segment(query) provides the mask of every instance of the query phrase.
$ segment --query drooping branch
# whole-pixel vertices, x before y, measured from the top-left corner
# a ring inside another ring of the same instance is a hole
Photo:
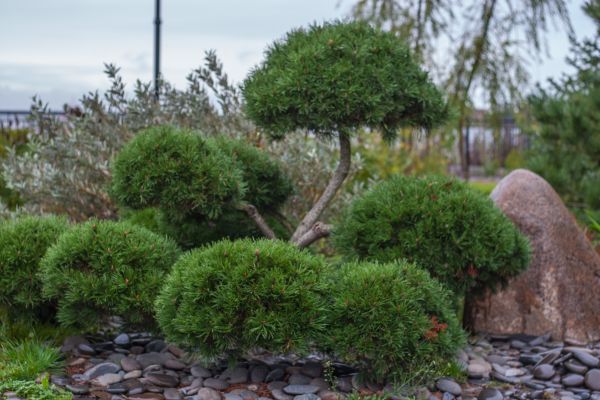
[[[260,230],[267,238],[271,239],[275,239],[277,238],[275,234],[264,219],[255,206],[246,203],[239,206],[239,209],[245,212],[255,223]]]
[[[340,161],[333,175],[318,201],[313,206],[309,212],[304,217],[289,241],[298,245],[303,235],[309,231],[317,221],[324,210],[331,201],[341,186],[348,175],[351,163],[351,145],[349,135],[345,132],[339,132],[340,154]]]
[[[295,243],[299,248],[303,248],[308,246],[314,242],[322,238],[329,236],[332,230],[332,226],[321,222],[317,222]]]

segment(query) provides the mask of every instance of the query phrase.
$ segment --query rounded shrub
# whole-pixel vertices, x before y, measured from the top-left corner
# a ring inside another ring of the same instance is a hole
[[[345,264],[333,275],[332,292],[333,301],[328,310],[328,329],[326,339],[322,341],[326,348],[344,361],[357,366],[365,379],[377,382],[389,381],[403,382],[427,379],[440,372],[460,347],[464,344],[465,336],[450,305],[449,292],[424,270],[402,260],[386,264],[367,262]]]
[[[58,302],[57,318],[63,326],[91,329],[104,323],[109,316],[120,316],[126,325],[134,327],[153,327],[153,303],[167,273],[180,255],[180,250],[172,240],[153,233],[147,229],[124,222],[102,221],[93,220],[76,226],[64,233],[54,245],[50,247],[41,262],[40,275],[43,285],[43,295],[47,298]]]
[[[241,172],[235,165],[232,159],[228,157],[211,141],[205,139],[193,132],[181,130],[168,126],[162,126],[147,129],[139,133],[121,150],[112,163],[112,179],[111,193],[116,202],[122,206],[137,209],[149,207],[159,207],[170,210],[172,215],[183,218],[190,215],[196,215],[212,219],[216,218],[222,214],[227,205],[237,202],[243,193]]]
[[[335,228],[335,245],[346,257],[385,262],[401,259],[415,262],[429,271],[431,275],[460,295],[468,289],[494,288],[497,283],[505,283],[509,277],[516,275],[528,266],[530,253],[528,241],[489,199],[458,180],[439,176],[422,178],[396,176],[380,184],[352,203],[342,220]]]
[[[169,341],[197,349],[205,356],[212,357],[224,354],[239,355],[246,351],[259,347],[273,352],[297,351],[301,352],[307,349],[311,341],[325,327],[325,297],[327,286],[320,277],[325,271],[326,266],[321,258],[281,241],[244,239],[236,241],[223,240],[208,247],[197,249],[184,255],[175,265],[156,301],[156,313],[159,324]]]
[[[224,136],[220,136],[213,139],[220,150],[226,155],[233,160],[242,173],[242,178],[245,185],[246,189],[243,199],[263,212],[267,212],[270,210],[275,210],[283,204],[292,193],[293,187],[291,180],[284,172],[280,165],[275,161],[269,157],[267,153],[244,141],[228,138]]]
[[[0,306],[5,307],[11,318],[22,317],[29,317],[47,319],[52,316],[52,307],[41,296],[42,285],[38,275],[40,261],[50,246],[55,243],[60,235],[68,229],[68,223],[66,219],[52,216],[43,217],[31,216],[26,216],[13,220],[7,220],[0,223]]]

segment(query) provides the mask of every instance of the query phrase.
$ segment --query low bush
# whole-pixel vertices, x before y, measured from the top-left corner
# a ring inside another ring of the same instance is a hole
[[[0,306],[6,308],[7,315],[11,320],[19,318],[49,320],[53,314],[52,306],[43,300],[41,294],[42,284],[37,274],[40,262],[48,247],[55,243],[60,235],[69,228],[66,219],[51,216],[47,217],[24,216],[17,219],[0,222]]]
[[[333,302],[328,311],[328,323],[327,338],[323,341],[327,346],[326,351],[331,351],[344,361],[358,366],[364,379],[380,382],[387,380],[398,383],[413,380],[415,371],[425,372],[430,376],[420,376],[419,380],[433,377],[441,371],[434,366],[443,366],[464,343],[465,336],[450,305],[449,292],[425,271],[410,263],[398,262],[384,264],[361,262],[347,264],[335,273],[332,286]],[[429,367],[425,371],[422,366]]]
[[[105,323],[109,316],[121,316],[127,326],[153,327],[153,303],[157,293],[167,273],[180,255],[180,250],[172,240],[153,233],[147,229],[123,222],[101,221],[92,220],[86,223],[76,226],[61,236],[56,244],[49,248],[41,263],[40,274],[43,284],[43,293],[45,297],[58,302],[57,318],[63,326],[77,327],[91,330]]]
[[[243,193],[241,172],[235,165],[232,159],[219,150],[213,142],[204,139],[195,133],[165,126],[146,129],[140,133],[131,141],[127,143],[112,163],[113,178],[111,192],[118,205],[134,209],[142,209],[148,207],[159,207],[170,211],[170,215],[182,219],[191,215],[197,215],[210,219],[214,219],[220,216],[227,205],[236,203]]]
[[[233,356],[258,347],[274,352],[305,351],[314,337],[325,328],[324,320],[326,283],[320,278],[326,267],[322,259],[281,241],[244,239],[236,241],[220,241],[211,246],[197,249],[183,256],[175,265],[156,301],[156,312],[158,323],[169,340],[182,345],[195,348],[205,357],[214,357],[226,353]]]
[[[335,242],[337,247],[345,256],[382,262],[405,259],[426,268],[432,275],[458,294],[462,294],[468,289],[476,290],[485,287],[495,287],[497,283],[505,283],[509,278],[521,272],[528,266],[530,251],[527,240],[489,199],[461,182],[451,178],[441,177],[416,178],[397,176],[378,185],[362,197],[355,200],[341,222],[335,229]]]

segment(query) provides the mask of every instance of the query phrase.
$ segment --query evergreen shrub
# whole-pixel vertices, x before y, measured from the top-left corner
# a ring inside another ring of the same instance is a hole
[[[377,382],[389,381],[398,382],[425,366],[432,366],[449,360],[464,343],[465,336],[451,307],[449,292],[425,271],[410,263],[397,261],[386,264],[363,262],[344,264],[341,269],[335,272],[332,287],[333,301],[327,312],[328,320],[327,339],[323,341],[327,348],[344,361],[358,366],[364,378]],[[425,369],[431,374],[438,372],[434,367]]]
[[[57,317],[62,326],[90,329],[100,326],[111,316],[120,316],[128,327],[153,327],[153,303],[160,287],[170,269],[180,255],[180,251],[175,242],[141,227],[124,222],[102,221],[91,221],[75,226],[60,237],[57,243],[50,247],[41,262],[40,275],[43,285],[43,294],[46,298],[57,301],[58,305]]]
[[[469,289],[476,290],[485,287],[494,288],[497,283],[504,283],[511,277],[526,269],[529,263],[530,251],[528,241],[487,197],[457,180],[440,176],[419,178],[396,176],[378,185],[361,197],[355,200],[335,230],[335,245],[346,257],[386,262],[404,258],[425,268],[436,278],[458,294],[462,294]]]
[[[241,173],[232,160],[217,148],[215,144],[190,131],[180,130],[166,125],[147,129],[139,133],[119,152],[112,165],[113,179],[111,193],[119,205],[135,209],[142,209],[148,207],[159,207],[170,211],[171,216],[181,219],[194,215],[212,219],[219,217],[228,204],[237,202],[243,193]]]
[[[168,340],[184,346],[195,348],[204,356],[211,357],[227,354],[234,356],[259,347],[274,352],[305,351],[314,337],[324,329],[327,285],[321,277],[327,267],[322,259],[285,242],[264,239],[260,240],[244,239],[236,241],[223,240],[207,247],[194,250],[184,255],[174,266],[156,301],[156,313],[158,322]]]
[[[7,220],[0,222],[0,306],[5,307],[11,319],[17,317],[49,319],[53,313],[51,305],[43,300],[41,293],[42,285],[38,275],[40,261],[50,246],[56,242],[61,234],[69,228],[66,219],[52,216],[43,217],[33,216],[25,216],[14,220]]]

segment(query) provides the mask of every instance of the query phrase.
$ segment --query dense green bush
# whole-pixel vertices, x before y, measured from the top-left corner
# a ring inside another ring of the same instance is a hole
[[[45,319],[51,318],[51,308],[43,299],[41,295],[42,284],[37,275],[40,262],[46,251],[68,227],[66,219],[55,217],[45,217],[25,216],[17,219],[0,222],[0,306],[6,307],[10,317],[35,317]]]
[[[426,268],[431,274],[457,293],[462,294],[468,289],[478,289],[484,287],[493,287],[498,283],[505,283],[509,277],[516,275],[528,266],[530,250],[527,240],[493,204],[491,200],[458,180],[444,177],[417,178],[397,176],[376,186],[361,198],[356,199],[335,231],[335,242],[338,249],[348,257],[385,262],[400,259],[406,259]]]
[[[153,233],[146,229],[124,222],[100,221],[92,220],[86,223],[76,226],[62,235],[56,244],[49,248],[41,262],[40,275],[43,285],[43,295],[47,298],[58,302],[57,318],[62,325],[88,329],[100,326],[111,316],[120,316],[128,326],[153,326],[152,316],[154,299],[168,272],[180,254],[177,245],[171,240]]]
[[[240,198],[243,192],[241,173],[232,160],[217,148],[215,144],[190,131],[179,130],[172,127],[164,126],[147,129],[140,133],[122,149],[113,162],[112,167],[113,178],[111,193],[119,205],[135,209],[140,209],[152,206],[159,207],[169,211],[170,216],[182,219],[191,215],[197,215],[211,219],[218,218],[228,204],[235,204]]]
[[[280,136],[301,129],[307,129],[318,134],[331,135],[337,132],[346,132],[367,126],[394,137],[399,127],[406,126],[433,127],[446,117],[446,106],[443,96],[413,58],[408,47],[393,33],[377,29],[364,22],[336,22],[290,31],[283,40],[275,42],[266,52],[265,61],[251,73],[244,83],[243,91],[246,102],[246,110],[249,117],[274,136]]]
[[[156,313],[159,324],[169,340],[182,345],[197,348],[204,356],[211,357],[228,353],[233,356],[258,347],[274,352],[297,351],[306,350],[312,338],[324,328],[324,319],[326,284],[321,278],[326,268],[323,260],[282,241],[244,239],[236,241],[223,240],[208,247],[197,249],[183,256],[175,265],[156,301]]]
[[[346,264],[334,274],[332,281],[333,302],[327,312],[328,318],[327,339],[323,341],[327,348],[344,361],[358,366],[365,378],[379,382],[386,380],[403,381],[417,371],[423,371],[422,366],[427,365],[430,374],[440,373],[435,366],[443,360],[448,361],[462,345],[465,337],[450,304],[449,292],[426,272],[412,264],[401,262],[385,264],[362,262]],[[420,377],[424,379],[433,377]]]

